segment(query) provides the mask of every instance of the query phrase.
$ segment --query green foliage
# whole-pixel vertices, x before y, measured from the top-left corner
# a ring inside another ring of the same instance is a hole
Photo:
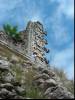
[[[59,76],[62,81],[68,80],[67,79],[67,78],[66,74],[63,69],[59,69],[55,67],[53,69],[55,73]]]
[[[23,74],[23,72],[20,66],[14,65],[13,67],[12,65],[12,70],[14,75],[15,75],[16,80],[19,82],[21,82]]]
[[[35,71],[31,68],[30,68],[26,70],[25,73],[25,84],[29,86],[31,85],[34,78],[34,75],[36,75],[36,71]]]
[[[35,99],[44,99],[44,97],[42,91],[40,91],[40,89],[36,86],[33,85],[34,76],[38,73],[34,70],[32,69],[34,68],[31,68],[29,69],[25,72],[25,79],[26,93],[26,97],[32,98]]]
[[[73,94],[74,94],[74,81],[73,80],[69,80],[66,74],[63,69],[59,69],[54,67],[55,68],[53,68],[55,73],[59,76],[60,80],[63,84],[68,90],[70,92]]]
[[[74,94],[74,81],[72,80],[67,80],[64,85],[68,90],[69,91],[73,94]]]
[[[26,94],[26,98],[27,97],[35,99],[44,99],[42,92],[36,87],[35,86],[31,86],[28,90],[27,88]]]
[[[22,93],[21,96],[29,98],[38,99],[43,99],[41,98],[45,99],[44,98],[43,94],[38,87],[33,85],[34,74],[35,76],[37,72],[35,70],[34,71],[32,67],[28,69],[24,70],[20,69],[22,68],[16,65],[12,67],[13,74],[15,75],[17,81],[20,82],[23,80],[23,84],[22,82],[23,87],[25,90],[26,91]]]
[[[17,41],[21,40],[20,34],[21,33],[17,32],[18,31],[18,27],[16,26],[12,26],[9,24],[5,24],[7,25],[3,25],[3,28],[6,34],[12,38]]]

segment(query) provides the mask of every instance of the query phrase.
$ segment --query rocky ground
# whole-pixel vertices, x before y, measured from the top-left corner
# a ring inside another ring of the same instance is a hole
[[[25,89],[21,88],[21,84],[20,83],[16,81],[11,69],[10,68],[10,64],[7,60],[6,58],[0,58],[0,99],[20,99],[24,98],[19,95],[19,94],[23,92],[24,90]]]
[[[69,92],[67,90],[60,81],[59,77],[57,77],[57,75],[51,70],[47,68],[44,68],[40,66],[39,67],[35,66],[31,66],[33,65],[29,63],[26,64],[26,63],[23,63],[21,66],[18,62],[18,66],[19,65],[23,68],[24,66],[24,70],[28,71],[26,70],[30,69],[30,67],[34,70],[32,71],[36,71],[36,74],[33,75],[32,78],[33,76],[32,81],[33,87],[36,86],[41,90],[39,91],[42,91],[44,97],[48,99],[70,99],[74,98],[72,94]],[[25,98],[26,93],[26,89],[23,86],[21,82],[22,81],[17,81],[17,80],[13,71],[12,70],[11,65],[14,65],[16,63],[16,59],[15,62],[12,58],[10,61],[5,57],[0,56],[0,99],[22,99],[31,98],[26,96]],[[26,67],[27,65],[28,64],[29,67]],[[23,92],[24,94],[24,95],[22,94]],[[38,99],[40,99],[39,97]],[[20,74],[21,76],[21,73]]]
[[[53,71],[46,69],[41,69],[40,74],[35,76],[35,80],[34,84],[35,82],[38,86],[39,87],[43,90],[44,96],[45,96],[49,99],[69,99],[73,98],[73,95],[69,92],[67,90],[64,86],[63,88],[63,85],[60,81],[60,80],[55,74]],[[39,69],[40,71],[40,66]]]

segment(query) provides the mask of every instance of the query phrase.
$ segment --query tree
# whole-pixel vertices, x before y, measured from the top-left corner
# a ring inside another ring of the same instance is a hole
[[[9,24],[5,24],[7,25],[3,25],[3,28],[6,34],[12,38],[12,39],[16,41],[20,41],[21,40],[20,33],[18,31],[18,27],[16,26],[12,26]]]

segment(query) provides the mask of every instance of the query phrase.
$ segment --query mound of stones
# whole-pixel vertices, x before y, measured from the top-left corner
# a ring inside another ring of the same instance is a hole
[[[73,99],[74,98],[72,94],[69,92],[67,90],[64,86],[63,88],[63,85],[60,81],[59,77],[51,70],[47,68],[37,67],[39,68],[34,68],[38,71],[38,75],[34,76],[34,79],[33,84],[38,86],[39,87],[42,92],[43,90],[44,96],[45,96],[49,99]]]
[[[11,72],[9,65],[10,67],[10,63],[5,59],[1,59],[0,57],[0,99],[22,99],[24,98],[20,95],[24,92],[26,91],[22,88],[22,87],[20,83],[15,81],[15,78],[12,72],[12,70]]]
[[[34,75],[34,78],[32,82],[34,86],[35,84],[40,90],[41,91],[43,92],[43,96],[47,98],[48,99],[73,99],[74,97],[71,93],[67,91],[67,90],[60,81],[59,77],[51,70],[47,68],[43,68],[42,66],[40,67],[33,67],[33,68],[37,73],[38,74]],[[10,62],[5,58],[1,58],[0,56],[0,99],[24,99],[26,98],[21,95],[26,92],[21,83],[17,82],[14,76],[10,67]],[[22,65],[25,66],[27,65]]]

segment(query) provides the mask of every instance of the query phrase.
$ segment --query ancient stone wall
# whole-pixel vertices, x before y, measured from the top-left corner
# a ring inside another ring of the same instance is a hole
[[[44,37],[45,33],[44,32],[43,25],[39,22],[33,22],[29,21],[25,30],[20,32],[19,31],[22,41],[20,42],[16,41],[18,42],[16,42],[9,36],[3,31],[0,31],[0,41],[2,42],[10,48],[11,48],[17,51],[18,52],[19,52],[26,56],[28,55],[31,59],[31,60],[35,61],[35,59],[37,63],[43,65],[45,65],[46,64],[44,59],[45,51],[44,52],[43,46],[44,46],[46,41],[44,41]],[[35,56],[34,54],[36,51],[37,55]],[[35,49],[34,47],[35,45]],[[36,60],[35,58],[36,56]]]
[[[20,51],[25,54],[26,53],[27,43],[27,39],[25,38],[23,42],[19,42],[15,43],[12,38],[7,35],[6,33],[1,31],[0,34],[0,41],[4,42],[6,44],[10,47],[12,47],[12,48],[17,50]],[[25,33],[24,32],[24,34],[25,34]]]

